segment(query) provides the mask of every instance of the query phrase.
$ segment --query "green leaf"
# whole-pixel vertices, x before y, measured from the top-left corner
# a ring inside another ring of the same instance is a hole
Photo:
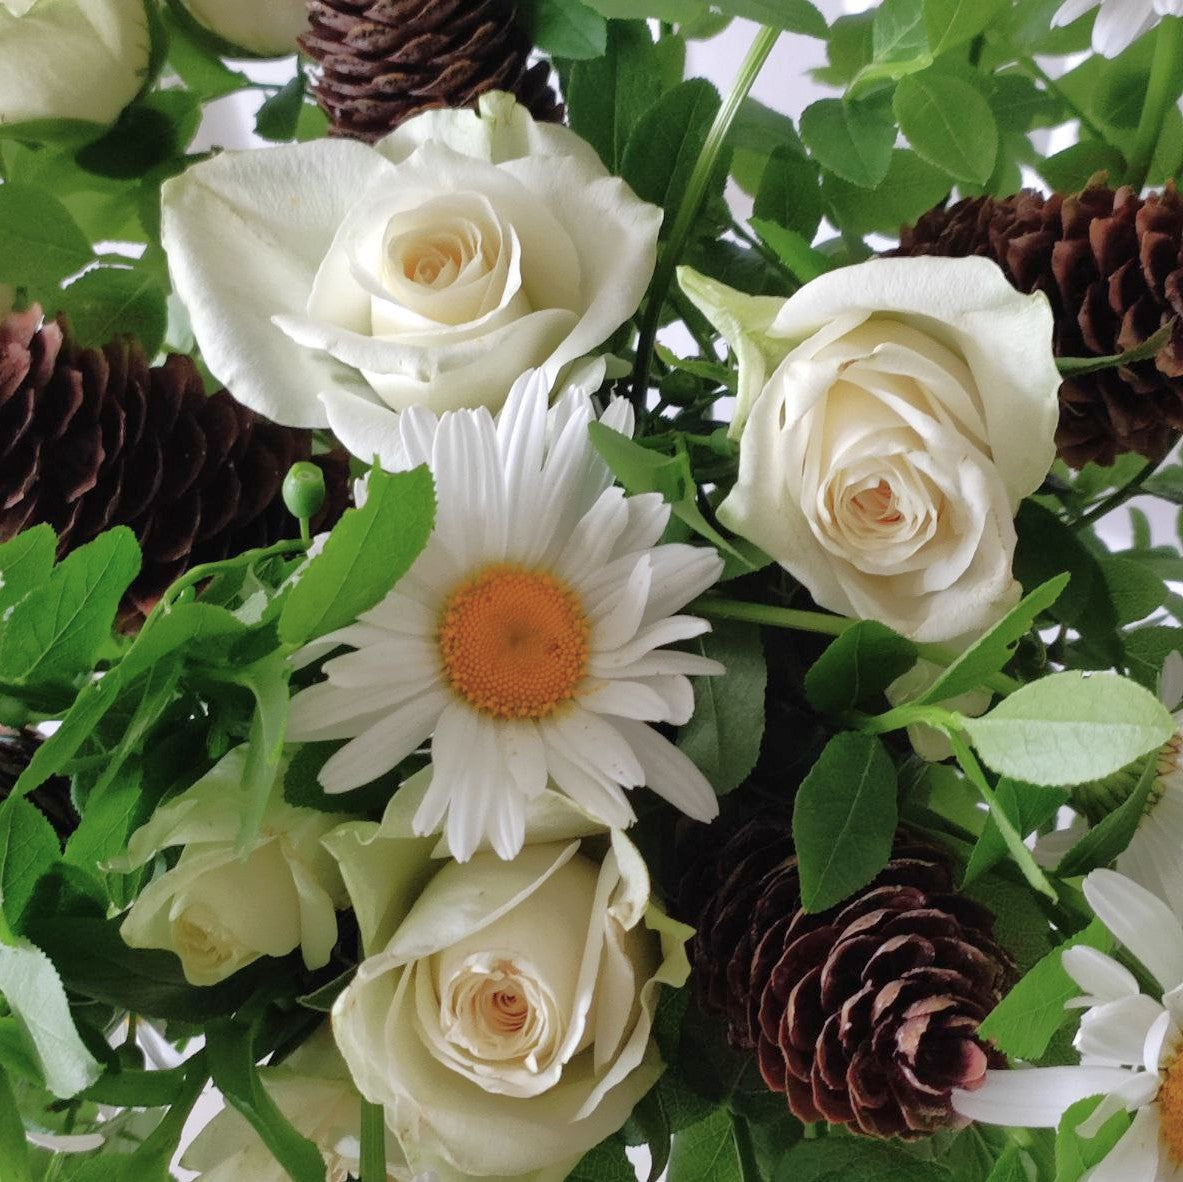
[[[234,675],[233,680],[250,690],[256,701],[256,708],[251,725],[248,752],[244,768],[242,790],[245,798],[241,806],[242,816],[236,843],[238,854],[245,855],[256,841],[280,767],[290,705],[289,685],[292,669],[283,652],[276,651]]]
[[[1002,669],[1014,654],[1019,641],[1028,631],[1036,619],[1059,599],[1069,582],[1069,575],[1061,574],[1050,579],[1028,594],[992,628],[965,650],[917,701],[920,705],[935,704],[955,698],[980,686],[986,678]]]
[[[15,287],[27,287],[35,297],[50,300],[61,282],[82,270],[93,258],[92,245],[61,202],[50,192],[30,185],[9,181],[0,186],[0,281]]]
[[[1183,651],[1183,628],[1170,626],[1154,625],[1134,629],[1125,633],[1124,638],[1127,666],[1132,677],[1148,689],[1155,691],[1164,660],[1172,651]]]
[[[1165,603],[1169,592],[1162,579],[1136,559],[1117,556],[1099,560],[1109,598],[1113,606],[1118,626],[1124,626],[1144,620]]]
[[[1123,175],[1127,164],[1121,152],[1116,148],[1096,140],[1083,140],[1041,161],[1037,160],[1035,168],[1052,189],[1065,192],[1080,191],[1098,172],[1105,172],[1114,177]]]
[[[288,142],[295,138],[298,120],[303,107],[306,88],[306,77],[304,71],[298,68],[295,76],[286,83],[260,106],[256,117],[255,132],[263,138],[275,142]]]
[[[33,1182],[33,1177],[23,1122],[12,1087],[5,1071],[0,1067],[0,1176],[7,1182]]]
[[[1017,1144],[1010,1144],[998,1160],[985,1182],[1030,1182],[1031,1176],[1024,1161],[1025,1153]]]
[[[752,218],[751,225],[764,243],[770,247],[799,283],[804,284],[834,268],[835,262],[810,245],[810,240],[798,232],[761,218]]]
[[[140,548],[131,530],[121,525],[100,535],[95,540],[73,551],[53,571],[43,590],[17,604],[0,639],[0,667],[6,680],[21,682],[66,678],[91,669],[100,648],[109,638],[119,601],[140,569]]]
[[[897,149],[892,152],[886,179],[872,190],[852,185],[837,175],[828,174],[823,177],[823,194],[841,230],[858,235],[879,232],[897,235],[902,225],[909,224],[948,195],[951,184],[947,175],[924,160],[914,151]]]
[[[682,83],[662,96],[638,121],[628,141],[620,173],[641,198],[666,209],[669,214],[680,201],[705,143],[707,134],[720,107],[719,93],[710,82],[698,77]],[[717,176],[713,189],[720,192],[728,169],[725,161]]]
[[[78,151],[75,158],[80,166],[100,176],[119,178],[141,178],[156,168],[173,166],[183,157],[200,124],[202,107],[199,96],[182,89],[166,89],[153,92],[125,109],[116,124],[100,139]]]
[[[167,324],[166,296],[156,276],[138,267],[104,266],[87,272],[63,291],[59,307],[68,314],[75,342],[82,347],[99,348],[124,333],[136,337],[150,358],[156,353],[164,340]]]
[[[138,768],[120,775],[110,776],[105,772],[103,781],[92,789],[87,799],[80,824],[67,842],[66,860],[75,866],[92,871],[124,849],[126,840],[139,821],[143,813],[142,784]]]
[[[168,52],[168,63],[190,90],[206,101],[218,98],[249,86],[251,81],[245,74],[228,69],[219,58],[192,36],[187,26],[178,20],[170,7],[164,4],[160,13],[168,32],[169,43]]]
[[[578,60],[600,57],[605,51],[607,46],[607,23],[603,15],[579,0],[525,0],[519,7],[519,13],[527,32],[535,46],[554,57]]]
[[[1045,1054],[1054,1035],[1072,1016],[1065,1008],[1066,1003],[1080,994],[1080,989],[1063,968],[1062,955],[1067,948],[1085,944],[1106,953],[1113,949],[1113,940],[1100,921],[1095,920],[1084,930],[1045,956],[1028,972],[984,1021],[979,1030],[981,1037],[991,1041],[1008,1055],[1031,1062],[1037,1061]]]
[[[1107,369],[1131,365],[1151,359],[1172,339],[1178,317],[1173,317],[1138,346],[1118,354],[1096,357],[1063,357],[1057,359],[1057,367],[1064,376],[1084,376]],[[1145,484],[1151,488],[1156,477],[1152,476]]]
[[[6,941],[0,944],[0,992],[32,1042],[48,1090],[60,1099],[68,1099],[93,1083],[101,1072],[100,1066],[83,1044],[76,1029],[62,982],[48,956],[28,941]]]
[[[867,620],[856,623],[831,643],[805,676],[804,689],[809,703],[821,713],[838,714],[848,710],[876,704],[890,684],[915,665],[918,654],[915,644],[878,622]]]
[[[998,782],[995,792],[999,806],[1010,821],[1014,834],[1022,840],[1051,820],[1068,800],[1067,791],[1039,787],[1004,778]],[[967,884],[979,878],[1007,855],[1008,843],[993,812],[988,815],[986,824],[967,864],[964,880]]]
[[[293,1127],[276,1105],[262,1084],[254,1058],[252,1032],[230,1019],[210,1023],[206,1029],[208,1060],[213,1079],[229,1104],[238,1110],[252,1126],[277,1160],[295,1182],[324,1182],[325,1167],[319,1149]]]
[[[874,12],[872,23],[872,60],[860,70],[851,83],[848,93],[853,94],[886,82],[893,82],[914,72],[925,69],[932,64],[933,54],[929,46],[922,0],[884,0]]]
[[[1102,1102],[1101,1096],[1087,1098],[1072,1105],[1064,1114],[1058,1127],[1055,1151],[1055,1182],[1078,1182],[1088,1170],[1098,1165],[1106,1158],[1129,1128],[1132,1115],[1121,1110],[1108,1119],[1091,1139],[1084,1139],[1077,1130]]]
[[[658,52],[645,24],[634,21],[613,21],[608,24],[607,49],[603,56],[574,63],[566,89],[570,127],[595,147],[606,167],[613,172],[620,170],[628,140],[637,123],[663,93],[662,79],[658,65]]]
[[[832,907],[871,881],[889,861],[897,819],[897,785],[894,765],[878,738],[858,733],[843,733],[833,737],[800,787],[795,802],[793,820],[794,841],[799,862],[802,905],[807,912],[818,912]]]
[[[936,1163],[919,1160],[901,1147],[886,1141],[831,1136],[815,1140],[803,1140],[785,1156],[773,1176],[773,1182],[953,1182],[952,1175],[942,1166]]]
[[[1064,856],[1055,870],[1058,875],[1065,878],[1085,875],[1094,869],[1109,865],[1128,846],[1145,815],[1147,803],[1158,779],[1158,759],[1150,758],[1130,796],[1116,809],[1091,828]]]
[[[720,796],[740,786],[755,766],[763,737],[767,672],[759,627],[723,621],[697,643],[701,654],[721,662],[728,672],[720,677],[699,677],[694,682],[695,712],[680,732],[677,745],[699,768]]]
[[[953,76],[928,71],[901,79],[896,89],[893,105],[901,130],[921,157],[958,180],[984,185],[993,172],[999,145],[998,129],[988,103],[975,87]]]
[[[825,18],[817,8],[806,0],[714,0],[714,6],[727,16],[749,19],[766,26],[825,40],[829,31]]]
[[[587,1153],[567,1177],[566,1182],[636,1182],[637,1175],[625,1152],[625,1147],[619,1140],[611,1139],[602,1143]]]
[[[718,1109],[704,1120],[687,1128],[675,1136],[669,1164],[668,1182],[743,1182],[743,1174],[735,1143],[731,1114],[725,1109]]]
[[[40,524],[17,535],[0,546],[0,621],[4,620],[6,613],[30,593],[41,588],[48,581],[53,565],[57,538],[48,524]]]
[[[852,184],[864,188],[874,188],[887,178],[896,136],[896,128],[889,106],[880,100],[847,101],[836,99],[822,99],[808,106],[802,114],[800,124],[801,137],[813,156],[823,167]]]
[[[778,226],[795,232],[811,243],[816,234],[823,212],[817,167],[791,148],[781,146],[774,151],[765,168],[755,200],[753,214],[754,219],[773,222]]]
[[[11,806],[0,812],[0,888],[2,895],[4,916],[13,930],[19,930],[22,913],[33,894],[37,881],[61,856],[59,841],[50,823],[34,805],[23,799],[16,799]]]
[[[391,475],[375,469],[370,473],[365,506],[347,511],[331,533],[321,553],[311,560],[287,599],[279,623],[280,638],[287,644],[298,645],[353,622],[360,614],[377,604],[409,569],[430,538],[435,516],[434,485],[428,468],[424,467]]]
[[[1104,672],[1088,676],[1074,671],[1050,675],[1018,689],[982,718],[960,721],[984,762],[998,772],[1026,782],[1051,786],[1072,785],[1106,777],[1166,743],[1176,733],[1172,716],[1152,693],[1130,680]]]
[[[928,43],[934,56],[970,41],[991,26],[1000,15],[1010,7],[1010,0],[924,0],[923,17]]]

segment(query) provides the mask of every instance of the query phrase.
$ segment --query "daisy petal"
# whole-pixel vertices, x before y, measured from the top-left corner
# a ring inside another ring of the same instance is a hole
[[[954,1090],[953,1107],[957,1112],[971,1120],[1012,1127],[1056,1128],[1068,1108],[1081,1100],[1098,1095],[1106,1095],[1123,1084],[1133,1073],[1123,1068],[1067,1066],[1012,1070],[990,1070],[982,1087],[974,1091]]]
[[[1159,982],[1165,992],[1183,983],[1183,927],[1167,905],[1144,888],[1119,873],[1103,869],[1091,872],[1084,880],[1084,893],[1091,908],[1119,942],[1125,946]]]
[[[665,738],[645,724],[618,718],[616,725],[629,742],[644,767],[647,787],[694,820],[708,822],[717,817],[719,811],[718,800],[710,784],[692,761]]]
[[[1137,1113],[1129,1128],[1105,1157],[1087,1176],[1089,1182],[1128,1182],[1132,1179],[1154,1179],[1157,1173],[1159,1162],[1159,1133],[1157,1116],[1151,1108],[1142,1108]]]
[[[1101,1001],[1114,1001],[1124,997],[1137,995],[1140,991],[1137,980],[1131,972],[1111,957],[1086,945],[1079,945],[1063,951],[1062,962],[1064,969],[1082,990]]]

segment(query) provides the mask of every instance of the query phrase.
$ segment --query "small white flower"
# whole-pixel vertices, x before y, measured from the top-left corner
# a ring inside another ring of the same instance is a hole
[[[522,847],[526,803],[552,783],[605,826],[625,827],[635,819],[623,789],[647,786],[699,821],[717,815],[716,795],[693,763],[648,723],[685,724],[695,707],[689,676],[719,674],[722,666],[702,656],[663,647],[707,633],[707,621],[676,613],[718,579],[722,563],[713,549],[660,543],[671,509],[656,493],[626,498],[588,438],[593,412],[589,396],[572,391],[547,413],[547,385],[538,373],[518,382],[497,421],[484,409],[435,415],[414,407],[371,436],[371,447],[388,471],[430,464],[439,503],[434,533],[410,572],[381,603],[326,640],[356,650],[325,662],[323,680],[293,700],[289,736],[296,740],[350,739],[325,765],[320,780],[330,793],[354,789],[389,771],[431,736],[432,783],[414,820],[418,834],[434,833],[444,821],[451,854],[465,861],[485,838],[502,858],[512,858]],[[628,435],[634,423],[627,402],[613,401],[601,422]]]
[[[1071,1104],[1093,1096],[1104,1096],[1099,1106],[1080,1128],[1081,1136],[1091,1136],[1114,1114],[1124,1110],[1134,1114],[1131,1126],[1105,1158],[1084,1177],[1087,1182],[1183,1182],[1183,927],[1164,901],[1118,873],[1100,869],[1086,877],[1084,895],[1099,919],[1156,980],[1163,993],[1153,997],[1141,992],[1133,974],[1113,958],[1084,945],[1065,950],[1062,964],[1085,994],[1071,1005],[1086,1007],[1074,1044],[1082,1057],[1080,1065],[989,1072],[981,1090],[954,1092],[954,1108],[971,1120],[1016,1127],[1056,1127]]]
[[[1052,26],[1059,27],[1069,24],[1099,6],[1092,34],[1092,44],[1094,51],[1107,57],[1116,57],[1138,38],[1153,27],[1163,15],[1183,16],[1183,0],[1066,0],[1052,17]]]

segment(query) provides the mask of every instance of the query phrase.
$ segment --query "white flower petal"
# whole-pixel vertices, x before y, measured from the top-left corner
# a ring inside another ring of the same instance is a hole
[[[709,782],[687,756],[649,726],[627,719],[616,719],[616,725],[631,745],[645,770],[645,786],[694,820],[708,822],[718,817],[718,800]]]
[[[1135,1179],[1154,1179],[1158,1169],[1160,1150],[1158,1120],[1153,1110],[1146,1108],[1139,1111],[1127,1131],[1099,1164],[1087,1174],[1088,1182],[1131,1182]]]
[[[1121,875],[1109,870],[1095,870],[1086,877],[1083,889],[1089,905],[1118,941],[1136,957],[1158,981],[1165,992],[1183,983],[1183,927],[1167,905],[1144,888]]]
[[[1086,945],[1079,945],[1065,950],[1062,956],[1063,967],[1084,992],[1104,1002],[1135,996],[1140,992],[1137,980],[1129,970],[1111,957]]]
[[[1012,1127],[1055,1128],[1068,1108],[1081,1100],[1098,1095],[1106,1095],[1126,1082],[1133,1073],[1122,1068],[1067,1066],[987,1072],[985,1084],[976,1091],[954,1090],[953,1107],[957,1112],[971,1120]]]

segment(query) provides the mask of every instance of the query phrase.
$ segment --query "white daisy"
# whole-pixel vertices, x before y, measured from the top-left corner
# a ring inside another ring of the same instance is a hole
[[[375,435],[374,449],[383,467],[394,472],[428,463],[435,479],[438,505],[434,534],[410,571],[382,602],[325,642],[355,650],[325,662],[324,679],[293,699],[289,734],[294,740],[349,739],[320,773],[326,791],[343,792],[376,779],[431,737],[432,782],[415,819],[416,833],[444,830],[452,856],[465,861],[485,839],[502,858],[513,858],[523,844],[526,802],[552,783],[599,823],[624,828],[636,819],[623,790],[645,785],[692,817],[706,821],[718,814],[715,794],[697,767],[648,723],[685,724],[694,710],[689,676],[723,673],[715,660],[665,647],[709,632],[707,621],[675,613],[716,581],[723,565],[713,549],[660,542],[671,508],[655,493],[626,498],[590,441],[591,399],[584,391],[568,392],[548,414],[548,388],[539,372],[519,380],[496,421],[485,409],[435,415],[418,406],[401,413],[394,431]],[[629,436],[634,422],[628,402],[614,400],[600,422]]]
[[[1095,52],[1111,58],[1119,55],[1135,40],[1154,26],[1163,15],[1183,16],[1183,0],[1065,0],[1052,19],[1053,28],[1071,23],[1092,9],[1099,7],[1092,34],[1092,45]]]
[[[1081,1055],[1080,1065],[987,1072],[986,1082],[977,1092],[955,1091],[954,1108],[970,1120],[1016,1127],[1056,1127],[1071,1104],[1092,1096],[1103,1096],[1100,1105],[1078,1130],[1089,1138],[1115,1113],[1124,1110],[1134,1114],[1128,1130],[1103,1160],[1084,1176],[1083,1182],[1183,1182],[1183,926],[1164,902],[1121,874],[1099,869],[1085,878],[1084,893],[1095,913],[1129,953],[1136,957],[1163,990],[1159,998],[1142,993],[1133,974],[1117,960],[1085,945],[1064,951],[1063,966],[1086,995],[1069,1004],[1085,1009],[1074,1044]]]

